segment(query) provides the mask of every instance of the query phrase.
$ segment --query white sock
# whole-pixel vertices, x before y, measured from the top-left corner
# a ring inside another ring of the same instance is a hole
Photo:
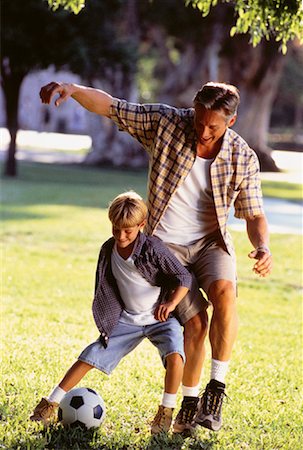
[[[59,387],[59,385],[55,387],[48,397],[47,396],[48,401],[58,403],[58,405],[66,393],[63,389]]]
[[[187,396],[192,397],[198,397],[199,391],[199,385],[191,387],[187,386],[184,386],[182,383],[182,391],[183,397]]]
[[[211,379],[214,379],[220,382],[224,383],[225,377],[228,370],[229,361],[220,361],[212,358],[211,363]]]
[[[162,399],[162,406],[171,408],[175,408],[176,404],[177,396],[177,394],[172,394],[164,392]]]

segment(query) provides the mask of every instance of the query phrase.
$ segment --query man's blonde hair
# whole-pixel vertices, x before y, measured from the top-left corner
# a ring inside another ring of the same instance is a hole
[[[120,194],[111,202],[109,207],[108,216],[113,226],[114,226],[120,229],[125,228],[131,227],[139,225],[146,219],[147,213],[147,207],[144,201],[140,195],[133,191],[129,191]]]

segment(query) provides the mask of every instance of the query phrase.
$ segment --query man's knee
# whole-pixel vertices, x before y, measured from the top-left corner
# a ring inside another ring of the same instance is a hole
[[[236,304],[236,293],[234,283],[228,280],[219,280],[212,283],[209,288],[208,294],[208,298],[212,305],[215,310],[235,308]]]
[[[208,326],[208,315],[206,309],[204,309],[189,320],[184,324],[184,335],[185,339],[199,339],[197,340],[203,339],[206,337]]]

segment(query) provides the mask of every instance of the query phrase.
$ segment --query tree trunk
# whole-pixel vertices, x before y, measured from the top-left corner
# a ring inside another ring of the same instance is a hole
[[[92,150],[85,156],[84,163],[90,165],[110,165],[118,167],[130,167],[135,168],[147,165],[147,156],[138,143],[131,136],[126,133],[119,132],[115,124],[108,119],[97,116],[92,116],[89,124],[92,141]],[[118,67],[105,69],[105,77],[107,81],[93,80],[89,80],[89,84],[104,90],[119,98],[124,98],[130,101],[138,102],[138,90],[135,77],[136,73],[136,67],[132,70],[126,71]],[[130,47],[137,50],[139,45],[139,28],[137,8],[138,6],[136,0],[126,0],[124,12],[124,20],[121,32],[127,39]]]
[[[273,102],[275,98],[283,68],[286,61],[286,57],[282,55],[278,48],[278,44],[274,41],[263,41],[255,48],[249,45],[246,37],[239,36],[231,40],[229,47],[222,48],[221,63],[221,76],[225,79],[232,79],[234,84],[240,89],[241,101],[237,121],[234,128],[248,143],[256,152],[259,158],[262,171],[279,171],[274,161],[271,156],[271,150],[267,144],[267,139]],[[231,58],[231,54],[236,56]]]
[[[4,168],[4,176],[15,177],[17,174],[16,151],[16,139],[19,126],[18,121],[18,109],[20,89],[25,74],[17,73],[11,73],[9,66],[6,60],[3,60],[2,69],[2,85],[5,98],[6,118],[6,125],[10,135],[10,142]]]
[[[262,41],[255,49],[248,42],[248,37],[242,35],[231,38],[229,34],[230,20],[234,20],[230,7],[221,4],[215,8],[216,15],[212,15],[212,20],[208,35],[209,39],[202,37],[199,43],[184,40],[179,62],[172,67],[171,62],[161,62],[161,72],[164,79],[157,97],[161,101],[180,107],[187,107],[191,105],[195,93],[207,80],[224,81],[234,84],[240,89],[241,101],[238,118],[235,128],[256,152],[259,158],[262,171],[279,171],[271,155],[271,150],[267,145],[267,137],[272,104],[275,97],[283,67],[286,59],[278,49],[279,43],[272,41]],[[158,46],[160,57],[169,59],[169,52],[160,47],[166,45],[166,41],[162,36],[160,40],[154,39],[154,44]],[[158,35],[149,31],[149,36]],[[155,74],[159,71],[157,66]],[[165,66],[168,70],[164,73]]]

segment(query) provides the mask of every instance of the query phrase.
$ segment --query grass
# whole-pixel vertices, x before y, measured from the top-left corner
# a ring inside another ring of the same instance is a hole
[[[295,202],[302,202],[303,194],[302,184],[276,181],[262,180],[262,189],[264,196],[278,198]]]
[[[93,370],[80,384],[94,388],[104,397],[107,409],[107,419],[97,431],[64,430],[59,424],[45,430],[41,425],[29,422],[28,418],[36,403],[54,387],[82,349],[98,335],[91,314],[95,266],[100,244],[110,235],[110,225],[107,218],[106,208],[109,201],[122,190],[132,188],[144,195],[146,179],[145,172],[127,172],[20,163],[20,174],[17,180],[2,180],[3,257],[2,348],[1,356],[2,384],[1,389],[0,448],[12,450],[55,449],[59,450],[110,449],[132,450],[137,449],[216,449],[297,450],[302,448],[303,437],[299,407],[301,399],[302,365],[301,341],[302,335],[301,309],[302,279],[301,271],[302,243],[300,236],[288,235],[272,235],[271,245],[275,260],[274,272],[269,279],[257,279],[251,271],[252,262],[246,257],[251,248],[244,233],[233,232],[238,258],[240,327],[228,377],[228,394],[231,399],[224,405],[224,427],[218,434],[199,428],[195,437],[186,439],[169,435],[155,439],[149,436],[149,423],[155,413],[160,400],[164,373],[157,352],[148,342],[144,342],[120,364],[110,377]],[[208,382],[210,350],[208,345],[206,366],[201,381],[202,388]],[[286,190],[293,200],[299,187]],[[272,192],[279,192],[284,187],[271,185]]]

